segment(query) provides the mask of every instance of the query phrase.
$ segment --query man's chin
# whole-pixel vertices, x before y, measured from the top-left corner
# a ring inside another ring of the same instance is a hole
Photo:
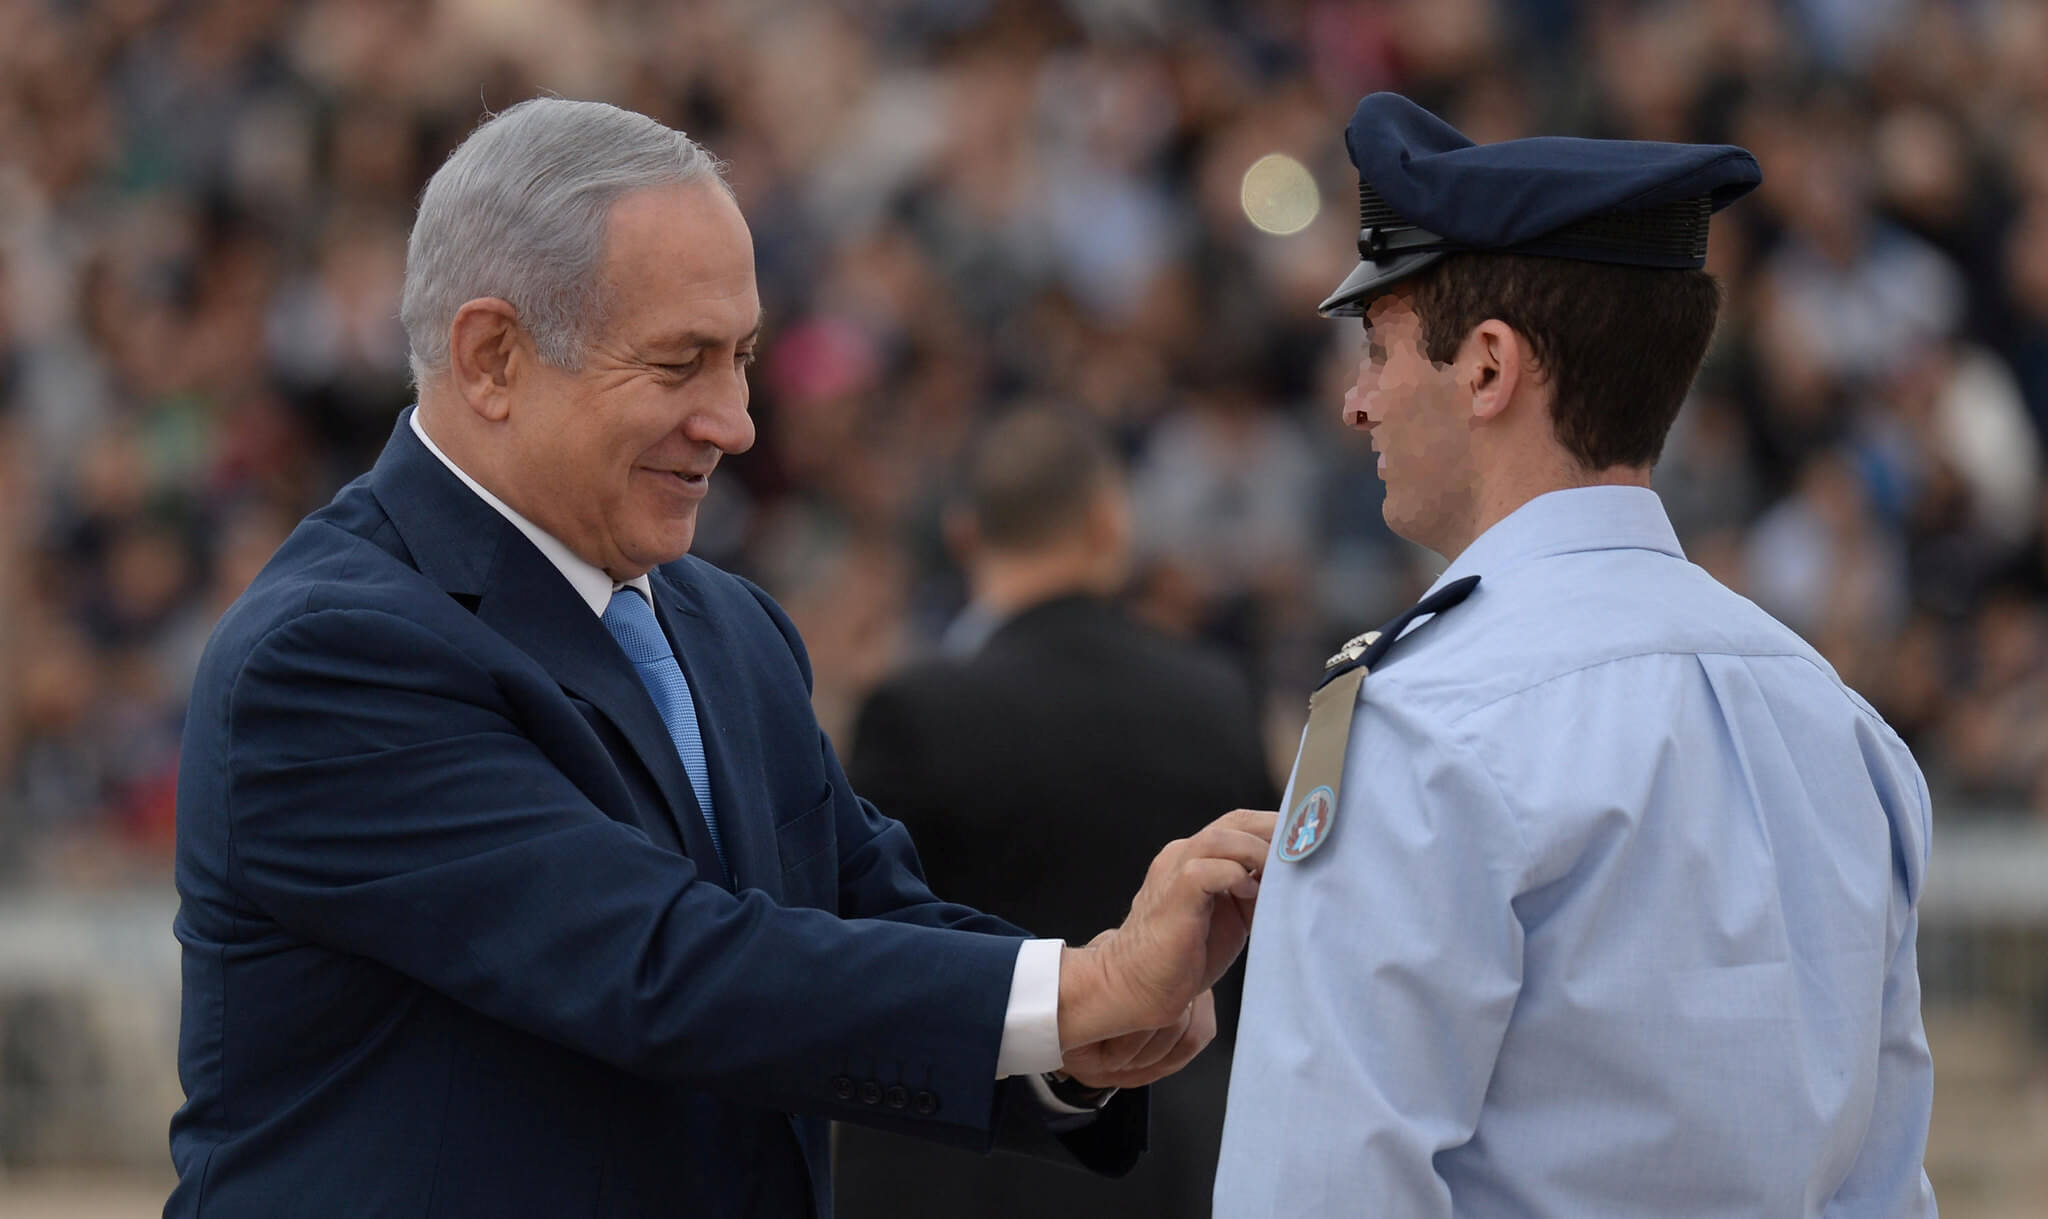
[[[680,527],[666,523],[664,528],[641,539],[641,544],[633,547],[628,557],[631,564],[639,569],[640,573],[677,561],[689,552],[694,541],[694,513],[692,519]]]
[[[1402,511],[1395,501],[1390,488],[1388,497],[1382,504],[1383,519],[1389,530],[1404,541],[1433,549],[1424,535],[1427,531],[1410,515]]]

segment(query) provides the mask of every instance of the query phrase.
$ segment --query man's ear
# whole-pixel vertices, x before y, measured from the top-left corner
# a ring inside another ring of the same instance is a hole
[[[512,384],[529,354],[514,306],[500,298],[477,298],[462,304],[450,326],[449,371],[451,384],[463,401],[480,416],[494,422],[502,421],[510,413]]]
[[[1472,397],[1472,413],[1476,420],[1494,419],[1502,413],[1531,372],[1526,345],[1513,329],[1499,319],[1486,319],[1467,336],[1461,366],[1462,380]]]
[[[1097,553],[1102,562],[1104,581],[1098,590],[1109,596],[1121,592],[1130,581],[1134,560],[1135,519],[1129,495],[1119,475],[1098,492],[1093,514],[1098,546]]]
[[[944,543],[955,565],[964,572],[979,558],[981,547],[980,533],[972,511],[962,504],[955,504],[947,507],[942,513],[941,526]]]
[[[1115,475],[1097,490],[1088,508],[1088,528],[1091,542],[1098,553],[1121,555],[1130,548],[1133,521],[1127,493]]]

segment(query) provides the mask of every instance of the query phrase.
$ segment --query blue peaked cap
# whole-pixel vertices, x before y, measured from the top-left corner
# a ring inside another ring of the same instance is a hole
[[[1526,138],[1479,146],[1429,111],[1395,93],[1380,92],[1363,98],[1346,130],[1346,146],[1360,176],[1360,264],[1320,308],[1325,316],[1361,316],[1372,298],[1454,251],[1510,252],[1671,269],[1704,267],[1709,216],[1758,185],[1762,173],[1753,155],[1740,147],[1557,137]]]

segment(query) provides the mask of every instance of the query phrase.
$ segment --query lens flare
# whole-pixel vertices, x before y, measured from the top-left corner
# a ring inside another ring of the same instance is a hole
[[[1241,189],[1242,207],[1249,221],[1260,230],[1274,235],[1290,235],[1305,229],[1315,218],[1320,208],[1320,196],[1313,176],[1301,162],[1287,155],[1275,153],[1258,158],[1245,173]]]

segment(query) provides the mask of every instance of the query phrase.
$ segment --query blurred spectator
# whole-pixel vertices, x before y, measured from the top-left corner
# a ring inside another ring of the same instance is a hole
[[[1899,628],[1907,607],[1904,555],[1897,536],[1878,519],[1859,476],[1845,455],[1831,452],[1813,458],[1802,470],[1793,492],[1764,513],[1748,536],[1745,577],[1740,584],[1768,612],[1811,640],[1832,633],[1850,639],[1887,636]]]
[[[1190,587],[1195,598],[1195,626],[1205,635],[1260,657],[1303,603],[1319,470],[1297,419],[1260,399],[1252,386],[1227,382],[1191,389],[1187,407],[1160,421],[1132,479],[1140,559],[1153,568],[1146,583]]]
[[[2017,597],[2001,596],[1992,599],[1977,617],[1973,643],[1974,669],[1949,712],[1944,741],[1961,791],[1978,799],[2012,803],[2039,795],[2048,783],[2048,621],[2039,605]]]
[[[2048,189],[2033,201],[2006,241],[2006,276],[2013,307],[2013,325],[2007,350],[2027,404],[2036,438],[2048,427]]]
[[[1765,169],[1775,197],[1787,207],[1785,239],[1764,265],[1783,320],[1796,328],[1827,376],[1853,389],[1887,374],[1920,343],[1951,333],[1963,318],[1962,282],[1954,266],[1933,247],[1881,218],[1871,207],[1870,159],[1860,121],[1829,99],[1814,118],[1794,122],[1776,148],[1782,163]]]
[[[860,712],[847,771],[856,789],[911,829],[934,890],[1043,934],[1082,943],[1126,913],[1131,879],[1142,875],[1161,845],[1236,807],[1270,807],[1277,799],[1250,690],[1228,659],[1141,627],[1114,600],[1130,568],[1131,510],[1119,461],[1088,418],[1041,406],[1014,410],[990,426],[966,462],[965,486],[947,530],[967,572],[971,600],[943,638],[945,655],[911,666],[879,686]],[[1240,974],[1216,988],[1220,1038],[1201,1059],[1154,1087],[1150,1153],[1131,1175],[1113,1182],[1014,1157],[978,1158],[871,1130],[840,1129],[836,1186],[842,1219],[934,1217],[1206,1215],[1221,1129]]]
[[[1401,88],[1490,140],[1538,131],[1745,142],[1764,162],[1765,188],[1714,240],[1729,303],[1707,374],[1658,476],[1691,554],[1796,621],[1844,669],[1886,667],[1888,657],[2017,652],[2014,609],[2047,599],[2039,461],[2048,397],[2048,8],[2031,0],[1734,0],[1708,5],[1501,0],[1290,0],[1190,7],[1145,0],[884,0],[668,5],[649,0],[18,0],[0,7],[0,703],[0,858],[78,880],[150,866],[163,742],[175,738],[192,642],[278,530],[365,468],[409,393],[394,313],[405,226],[424,177],[482,113],[544,90],[621,102],[683,126],[725,156],[754,227],[771,337],[755,403],[762,438],[707,508],[701,551],[784,596],[814,647],[821,714],[842,731],[868,688],[932,643],[963,595],[936,524],[966,434],[1014,399],[1060,397],[1096,415],[1133,463],[1142,550],[1138,608],[1148,619],[1226,645],[1262,688],[1275,753],[1290,752],[1316,660],[1411,596],[1431,571],[1382,529],[1369,455],[1330,428],[1358,331],[1315,318],[1312,307],[1349,260],[1354,183],[1335,132],[1362,92]],[[1886,713],[1915,726],[1931,777],[2048,811],[2048,785],[1985,727],[1933,732],[1934,709],[1968,705],[1992,678],[1976,663],[1932,663],[1870,687]],[[1246,222],[1243,172],[1271,151],[1299,159],[1320,190],[1315,219],[1287,237]]]

